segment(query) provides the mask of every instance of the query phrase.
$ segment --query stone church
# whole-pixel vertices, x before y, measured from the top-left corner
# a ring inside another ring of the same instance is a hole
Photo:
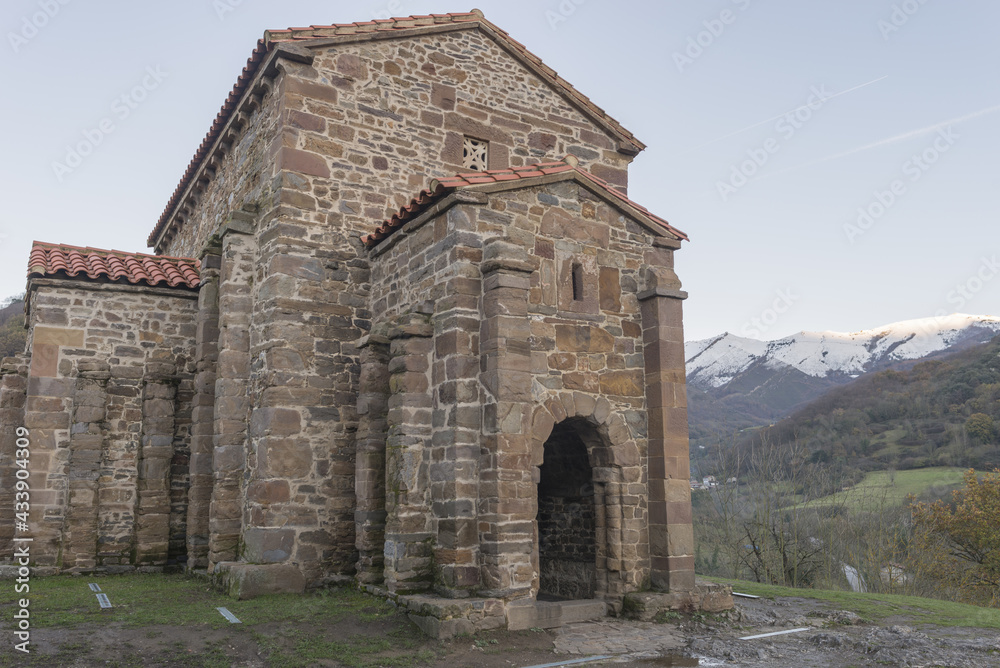
[[[695,582],[687,431],[681,286],[672,265],[686,235],[627,196],[629,164],[645,145],[519,43],[477,11],[265,32],[147,239],[153,255],[35,242],[28,263],[26,354],[4,360],[0,372],[0,552],[10,556],[14,535],[31,535],[35,572],[116,572],[182,569],[206,572],[231,594],[244,597],[350,581],[396,601],[430,634],[442,636],[488,628],[544,626],[630,609],[726,607],[727,592]],[[17,467],[29,469],[30,516],[27,528],[14,523]]]

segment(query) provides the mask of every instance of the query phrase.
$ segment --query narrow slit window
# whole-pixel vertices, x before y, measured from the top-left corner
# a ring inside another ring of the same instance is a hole
[[[466,136],[464,140],[463,166],[467,169],[474,171],[486,171],[488,168],[488,142],[476,139]]]
[[[584,289],[583,270],[582,265],[578,263],[574,263],[572,266],[571,274],[573,297],[573,301],[582,301],[584,298]]]

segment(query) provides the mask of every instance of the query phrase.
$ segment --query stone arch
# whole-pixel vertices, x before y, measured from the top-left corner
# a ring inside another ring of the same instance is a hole
[[[640,462],[638,445],[623,416],[615,411],[607,399],[578,392],[554,392],[532,412],[531,453],[532,476],[537,487],[541,483],[546,443],[559,428],[572,430],[585,448],[591,473],[594,515],[595,569],[594,598],[617,598],[624,594],[629,584],[629,573],[635,563],[625,563],[626,555],[638,557],[640,537],[626,541],[625,530],[626,525],[627,481],[636,480]],[[541,588],[540,576],[542,561],[539,551],[539,520],[536,512],[532,562],[535,572],[532,588],[536,596]]]

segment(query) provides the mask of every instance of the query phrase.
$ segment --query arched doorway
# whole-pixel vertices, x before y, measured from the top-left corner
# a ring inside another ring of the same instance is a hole
[[[539,469],[537,529],[538,541],[539,599],[590,599],[595,597],[597,589],[597,512],[592,468],[587,446],[581,436],[581,430],[593,430],[591,426],[583,421],[571,419],[555,425],[543,448],[543,462]]]

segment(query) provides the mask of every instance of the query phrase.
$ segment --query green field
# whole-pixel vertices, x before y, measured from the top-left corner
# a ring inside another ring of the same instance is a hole
[[[873,506],[885,507],[903,505],[911,494],[917,496],[928,491],[954,489],[962,484],[965,469],[953,467],[935,467],[901,471],[879,471],[868,473],[860,483],[845,491],[810,501],[800,506],[804,508],[843,505],[853,509],[860,509]]]
[[[878,623],[903,616],[912,624],[993,629],[1000,629],[1000,610],[941,600],[892,594],[878,594],[812,589],[798,589],[716,577],[699,576],[712,581],[731,585],[735,591],[771,599],[778,597],[795,597],[821,600],[831,604],[834,608],[853,611],[866,621]]]

